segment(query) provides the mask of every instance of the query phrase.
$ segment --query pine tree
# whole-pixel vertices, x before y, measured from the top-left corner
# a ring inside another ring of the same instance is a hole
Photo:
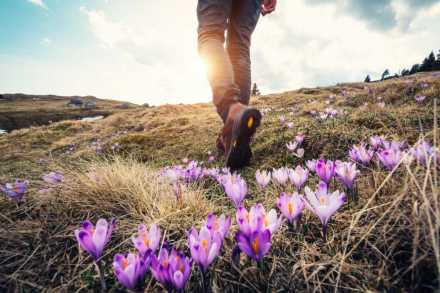
[[[383,72],[381,80],[383,80],[387,78],[390,74],[389,70],[387,69]]]
[[[259,96],[260,94],[260,92],[258,88],[256,83],[254,83],[252,89],[251,94],[254,96]]]
[[[433,70],[433,69],[435,65],[436,59],[435,61],[435,56],[433,52],[431,52],[429,56],[425,58],[420,67],[419,72],[424,72]]]
[[[435,57],[434,52],[431,52],[428,58],[429,64],[428,70],[430,71],[434,70],[436,62],[436,58]]]
[[[403,69],[401,72],[401,76],[406,76],[410,74],[410,70],[406,69]]]
[[[440,49],[437,55],[437,60],[435,62],[433,70],[440,70]]]
[[[371,81],[370,75],[367,75],[364,81],[366,83],[370,83]]]
[[[414,64],[411,68],[409,74],[411,75],[416,73],[419,72],[420,68],[420,65],[418,64]]]

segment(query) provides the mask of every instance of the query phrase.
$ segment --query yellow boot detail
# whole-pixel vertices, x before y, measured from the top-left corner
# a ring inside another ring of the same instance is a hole
[[[249,129],[252,128],[252,127],[254,123],[254,118],[252,117],[250,117],[247,122],[247,125]]]

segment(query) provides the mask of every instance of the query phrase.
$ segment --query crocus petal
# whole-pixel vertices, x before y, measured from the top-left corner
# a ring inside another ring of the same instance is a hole
[[[96,259],[100,257],[100,253],[97,250],[93,241],[91,234],[86,231],[82,230],[75,230],[75,235],[80,246],[83,249],[93,256]]]
[[[184,278],[182,272],[178,271],[176,271],[173,276],[174,280],[174,284],[175,284],[177,289],[182,289],[184,287],[185,281],[184,283]]]
[[[133,289],[133,285],[131,281],[126,273],[121,267],[114,267],[114,271],[117,278],[120,283],[124,286],[130,289]]]
[[[91,233],[93,232],[94,225],[88,220],[84,221],[83,221],[81,225],[81,228]]]
[[[100,256],[102,252],[107,241],[108,222],[104,219],[99,219],[96,225],[95,233],[94,233],[92,237],[98,254]]]
[[[250,244],[247,238],[244,234],[239,231],[236,235],[236,240],[237,244],[241,251],[248,255],[248,256],[252,258],[256,258],[256,256],[253,250],[250,246]]]
[[[219,253],[220,249],[220,247],[219,243],[213,243],[211,246],[211,248],[208,255],[207,260],[208,265],[212,263],[215,258]]]

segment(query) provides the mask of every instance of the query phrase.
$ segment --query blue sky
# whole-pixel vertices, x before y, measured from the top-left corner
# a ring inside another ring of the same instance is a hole
[[[0,93],[22,92],[31,94],[94,95],[100,97],[154,104],[209,101],[211,95],[202,64],[197,55],[196,34],[195,0],[0,0]],[[288,90],[306,86],[330,85],[339,82],[362,80],[367,73],[377,78],[386,67],[394,72],[418,62],[432,50],[440,50],[440,0],[280,0],[278,9],[274,14],[262,18],[253,37],[252,57],[253,63],[253,77],[264,93]]]
[[[45,1],[50,8],[43,8],[26,0],[1,0],[0,5],[0,53],[11,55],[26,56],[34,58],[51,58],[71,53],[70,48],[80,49],[85,47],[94,46],[94,37],[90,33],[86,22],[79,20],[79,6],[83,1],[73,1],[59,0]],[[57,41],[57,46],[56,50],[48,50],[46,44],[41,40]]]

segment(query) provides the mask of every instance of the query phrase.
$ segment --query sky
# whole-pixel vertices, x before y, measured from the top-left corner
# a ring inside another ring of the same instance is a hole
[[[89,95],[132,102],[140,104],[147,103],[151,104],[207,102],[211,100],[211,92],[205,74],[205,69],[197,53],[197,35],[196,0],[0,0],[0,93],[56,94],[61,95]],[[393,73],[419,62],[432,51],[438,52],[440,48],[440,0],[278,0],[277,10],[272,14],[261,18],[253,36],[251,51],[253,78],[263,94],[291,90],[303,87],[325,86],[343,82],[362,81],[368,73],[377,79],[387,67]]]

